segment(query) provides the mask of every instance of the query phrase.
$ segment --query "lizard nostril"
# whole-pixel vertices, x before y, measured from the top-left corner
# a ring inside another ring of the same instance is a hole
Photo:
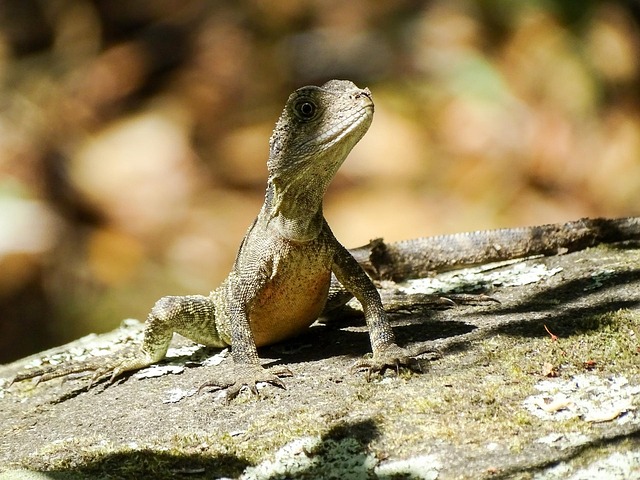
[[[370,90],[367,88],[364,89],[352,95],[353,100],[354,99],[358,99],[364,96],[365,97],[369,98],[371,100],[372,98]]]

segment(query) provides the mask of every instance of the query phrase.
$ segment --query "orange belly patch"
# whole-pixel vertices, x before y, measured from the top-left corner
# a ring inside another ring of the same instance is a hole
[[[252,332],[257,346],[268,345],[298,335],[309,327],[318,317],[325,305],[330,284],[331,272],[325,269],[312,270],[292,275],[280,275],[270,279],[254,300],[249,309],[249,320]]]

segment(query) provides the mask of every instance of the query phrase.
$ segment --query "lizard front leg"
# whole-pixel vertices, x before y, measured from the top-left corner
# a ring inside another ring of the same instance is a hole
[[[174,332],[179,333],[197,342],[220,347],[224,346],[215,329],[213,301],[208,297],[197,295],[189,296],[166,296],[157,301],[148,316],[145,326],[143,342],[141,346],[130,347],[109,356],[96,357],[83,361],[34,369],[18,374],[11,383],[37,377],[39,382],[87,371],[94,372],[90,386],[95,382],[107,377],[112,381],[124,373],[144,368],[163,359],[166,354]]]
[[[335,255],[332,269],[337,278],[344,287],[353,294],[362,305],[369,332],[373,355],[371,359],[362,359],[353,364],[354,369],[365,369],[369,373],[373,371],[381,371],[390,367],[396,368],[401,365],[417,368],[417,363],[412,357],[412,353],[406,349],[402,348],[397,345],[392,329],[385,312],[378,292],[371,280],[347,249],[339,244]]]
[[[254,395],[258,393],[256,384],[260,382],[266,382],[284,389],[285,385],[278,376],[291,376],[290,370],[283,368],[272,370],[268,370],[261,366],[255,341],[249,324],[248,308],[255,295],[260,289],[259,281],[243,282],[229,277],[227,285],[223,285],[219,291],[225,292],[219,298],[226,302],[226,309],[227,314],[218,318],[221,328],[230,333],[231,341],[232,358],[234,363],[234,374],[231,380],[216,378],[201,385],[199,390],[210,386],[227,389],[227,399],[232,399],[237,396],[243,387],[247,386]]]
[[[125,359],[113,367],[110,367],[112,381],[123,373],[144,368],[163,359],[166,354],[174,333],[178,333],[191,340],[209,346],[224,348],[225,344],[218,334],[215,321],[215,308],[211,297],[199,295],[189,295],[187,296],[166,296],[157,301],[148,316],[145,326],[143,342],[136,355],[132,358]]]

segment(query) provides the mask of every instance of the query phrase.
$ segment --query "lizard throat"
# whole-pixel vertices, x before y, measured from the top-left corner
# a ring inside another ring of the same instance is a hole
[[[286,186],[280,189],[270,182],[267,192],[269,201],[265,203],[264,207],[269,223],[273,225],[281,236],[291,241],[300,242],[310,241],[316,238],[320,232],[323,224],[322,201],[327,184],[299,181],[290,181]],[[316,180],[323,177],[316,175]]]

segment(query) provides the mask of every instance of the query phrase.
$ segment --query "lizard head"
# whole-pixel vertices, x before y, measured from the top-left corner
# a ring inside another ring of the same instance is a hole
[[[270,140],[270,154],[268,165],[271,181],[287,183],[296,179],[311,181],[314,175],[320,175],[328,183],[351,150],[367,131],[372,121],[374,107],[369,89],[361,89],[351,82],[344,80],[331,80],[320,87],[314,86],[302,87],[291,94],[279,119]]]
[[[313,86],[302,87],[291,94],[279,119],[270,140],[270,154],[268,162],[269,177],[263,210],[273,222],[280,235],[294,241],[306,241],[315,238],[323,226],[322,203],[324,194],[330,182],[348,154],[366,132],[372,121],[374,107],[369,90],[359,88],[350,81],[332,80],[319,87]]]

